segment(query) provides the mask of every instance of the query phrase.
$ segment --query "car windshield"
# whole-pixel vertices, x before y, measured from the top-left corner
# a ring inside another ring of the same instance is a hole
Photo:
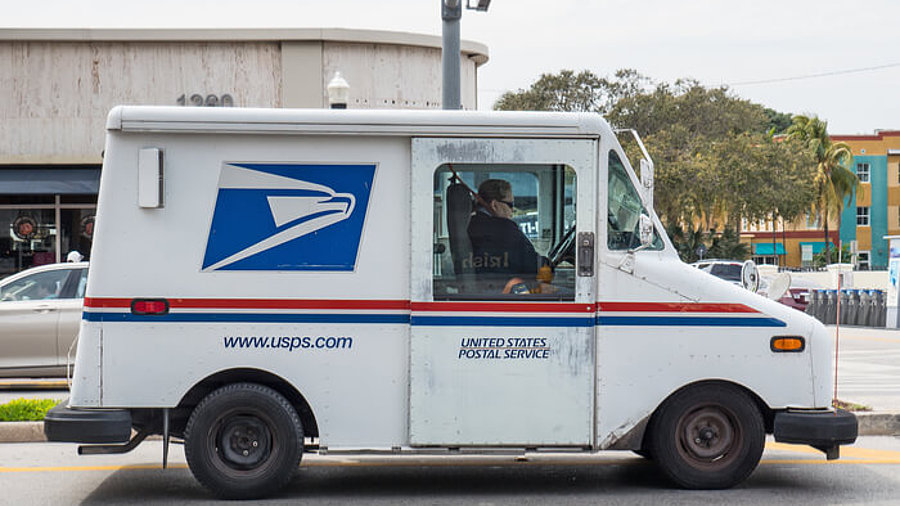
[[[726,280],[738,282],[741,280],[742,265],[732,264],[714,264],[710,272],[711,274]]]

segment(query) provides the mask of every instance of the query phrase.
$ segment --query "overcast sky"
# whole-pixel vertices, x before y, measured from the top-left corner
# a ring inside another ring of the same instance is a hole
[[[736,94],[783,112],[817,114],[828,121],[831,134],[871,133],[874,129],[900,129],[900,1],[896,0],[753,0],[493,0],[488,13],[464,11],[461,27],[462,38],[488,45],[491,60],[479,70],[479,108],[488,109],[503,91],[528,87],[541,73],[588,69],[599,75],[610,75],[618,68],[632,68],[658,81],[672,81],[681,77],[695,78],[710,87],[728,83]],[[392,30],[441,35],[440,0],[0,0],[0,27],[126,28],[131,27],[329,27]]]

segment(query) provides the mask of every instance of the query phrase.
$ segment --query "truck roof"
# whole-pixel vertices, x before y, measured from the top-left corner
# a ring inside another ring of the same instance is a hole
[[[465,111],[423,110],[353,110],[256,108],[218,108],[163,106],[117,106],[110,111],[107,122],[107,130],[127,132],[268,133],[283,134],[297,133],[312,134],[342,134],[440,136],[568,137],[596,138],[601,134],[610,132],[608,124],[600,115],[591,113]]]

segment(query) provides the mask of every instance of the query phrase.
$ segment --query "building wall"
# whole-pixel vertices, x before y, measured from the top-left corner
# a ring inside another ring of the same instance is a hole
[[[284,74],[284,107],[306,107],[319,108],[328,106],[327,85],[338,70],[351,85],[350,108],[440,109],[442,99],[441,51],[439,47],[408,46],[392,44],[354,42],[325,42],[321,41],[303,42],[290,41],[282,43],[282,67]],[[463,57],[461,61],[461,102],[464,109],[477,109],[477,70],[480,59]]]
[[[841,238],[844,242],[856,239],[858,251],[869,251],[871,269],[885,269],[888,262],[888,242],[883,238],[887,235],[900,235],[900,171],[897,166],[900,159],[900,131],[880,131],[873,135],[833,136],[832,140],[843,142],[849,145],[854,158],[852,169],[856,173],[859,163],[869,163],[870,183],[862,183],[845,208],[842,218],[847,224],[841,231]],[[856,206],[869,206],[870,226],[856,226]]]
[[[823,229],[805,229],[805,219],[804,224],[796,223],[788,223],[786,229],[780,221],[774,239],[777,249],[783,249],[785,254],[779,256],[779,265],[783,267],[799,267],[803,265],[802,253],[804,244],[810,246],[815,254],[823,249],[825,242]],[[763,263],[755,252],[758,245],[762,245],[771,252],[771,245],[773,241],[773,232],[770,224],[767,231],[745,232],[741,234],[743,240],[749,244],[751,256]],[[837,244],[838,234],[834,224],[829,230],[829,236],[831,244]],[[766,259],[767,263],[772,259]]]
[[[183,43],[159,42],[71,42],[65,43],[24,41],[0,43],[0,89],[12,91],[0,95],[0,164],[61,163],[99,163],[104,141],[106,116],[112,106],[120,104],[175,105],[180,95],[232,95],[235,106],[258,107],[278,107],[282,105],[281,57],[278,43],[241,42]]]
[[[204,106],[329,108],[327,86],[339,70],[350,85],[348,108],[440,109],[441,105],[441,37],[405,33],[338,29],[0,29],[0,277],[31,266],[64,260],[68,252],[76,250],[90,258],[96,200],[108,110],[119,104]],[[461,40],[461,103],[464,109],[477,109],[477,69],[488,60],[486,46]]]
[[[873,135],[832,136],[832,140],[848,144],[854,157],[851,169],[856,174],[859,164],[869,164],[869,181],[861,183],[846,201],[841,215],[839,236],[835,229],[839,226],[836,219],[829,220],[829,237],[835,246],[840,241],[845,246],[856,240],[857,252],[869,252],[868,266],[872,269],[886,269],[889,255],[888,244],[884,237],[888,235],[900,235],[900,131],[880,131]],[[787,232],[782,233],[785,224],[778,222],[777,242],[784,244],[785,254],[779,259],[782,266],[802,267],[801,251],[804,244],[820,249],[825,245],[822,223],[808,223],[806,219],[787,224]],[[771,244],[772,226],[769,222],[758,227],[745,227],[741,237],[750,244],[751,252],[755,250],[757,244]],[[869,207],[869,225],[857,225],[857,208],[861,206]]]
[[[191,96],[220,101],[227,95],[237,107],[328,107],[327,86],[338,70],[351,86],[349,108],[390,108],[439,109],[441,105],[441,37],[391,32],[331,29],[273,30],[32,30],[0,29],[0,134],[0,164],[100,164],[107,113],[113,106],[123,104],[164,105],[190,105]],[[486,47],[463,40],[461,59],[461,102],[464,109],[477,109],[477,68],[488,60]]]

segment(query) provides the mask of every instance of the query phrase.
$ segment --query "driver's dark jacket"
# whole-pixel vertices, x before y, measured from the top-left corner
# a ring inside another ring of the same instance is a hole
[[[499,275],[535,275],[545,259],[537,254],[533,246],[514,221],[488,214],[486,210],[479,208],[471,217],[467,230],[472,246],[472,257],[463,261],[470,262],[475,274],[492,276]]]

